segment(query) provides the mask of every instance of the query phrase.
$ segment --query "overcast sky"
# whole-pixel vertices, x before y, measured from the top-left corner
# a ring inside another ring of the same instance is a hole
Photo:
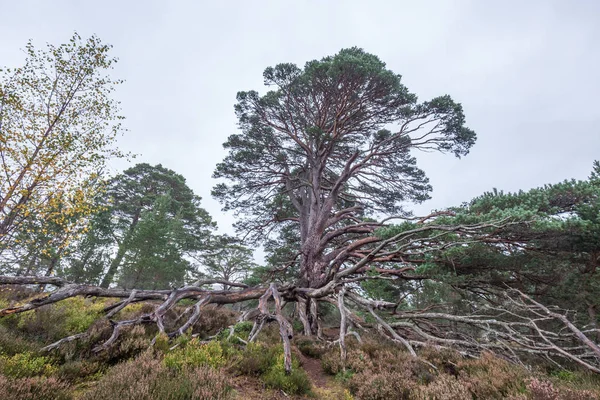
[[[434,189],[431,201],[414,208],[421,215],[432,209],[459,204],[495,187],[510,191],[534,187],[570,178],[585,179],[591,170],[593,160],[600,159],[600,0],[532,1],[297,1],[116,1],[0,0],[0,66],[19,66],[24,58],[21,50],[30,38],[38,45],[67,42],[75,30],[85,37],[94,34],[114,46],[113,54],[120,59],[113,76],[127,81],[117,92],[129,132],[119,141],[120,148],[140,154],[136,162],[160,163],[184,175],[224,232],[231,232],[232,216],[221,213],[219,204],[210,197],[212,170],[225,154],[221,146],[227,136],[237,131],[233,107],[237,90],[262,90],[263,68],[282,62],[303,63],[333,54],[345,47],[358,46],[379,56],[394,71],[402,75],[406,86],[423,100],[447,93],[464,106],[468,126],[476,131],[479,139],[469,155],[459,161],[449,155],[417,154],[420,164],[429,176]],[[128,166],[121,163],[112,166],[116,172]]]

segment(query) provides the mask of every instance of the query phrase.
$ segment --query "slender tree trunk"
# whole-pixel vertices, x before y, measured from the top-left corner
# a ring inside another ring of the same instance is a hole
[[[126,252],[126,244],[133,233],[138,222],[141,214],[141,207],[136,212],[127,233],[119,245],[119,248],[116,256],[111,263],[109,268],[102,281],[99,287],[108,288],[113,281],[114,277],[118,270]]]
[[[119,247],[116,257],[112,261],[108,270],[101,282],[100,286],[104,288],[108,288],[113,281],[115,275],[123,259],[126,252],[126,249],[123,243]]]
[[[600,332],[596,329],[598,329],[597,316],[596,305],[594,304],[588,303],[588,305],[587,309],[590,322],[590,328],[596,330],[594,337],[596,342],[600,344]]]
[[[45,274],[46,277],[50,277],[55,270],[58,263],[61,257],[63,250],[62,248],[50,261],[50,262]],[[46,286],[45,284],[41,284],[38,288],[38,292],[40,293],[44,291]]]

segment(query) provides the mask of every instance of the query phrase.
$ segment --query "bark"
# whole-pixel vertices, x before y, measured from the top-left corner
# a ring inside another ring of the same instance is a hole
[[[347,350],[345,345],[346,327],[346,312],[344,302],[345,289],[343,286],[338,295],[338,306],[340,314],[340,318],[339,339],[340,352],[342,363],[343,370],[345,371],[346,367]]]
[[[297,304],[298,316],[303,326],[303,334],[306,336],[312,336],[312,331],[310,323],[308,319],[307,313],[307,309],[308,303],[306,299],[298,295],[297,300]]]

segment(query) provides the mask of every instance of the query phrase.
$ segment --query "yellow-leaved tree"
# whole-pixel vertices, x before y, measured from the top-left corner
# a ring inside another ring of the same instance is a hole
[[[7,250],[13,250],[23,245],[24,238],[40,237],[36,233],[43,235],[53,232],[47,243],[37,243],[46,247],[45,252],[59,252],[76,236],[84,230],[87,217],[95,211],[93,199],[102,186],[99,176],[109,158],[125,156],[116,146],[116,138],[122,132],[119,102],[112,98],[112,93],[121,81],[110,78],[109,72],[117,60],[109,55],[111,46],[104,44],[95,36],[83,40],[76,32],[68,43],[57,46],[49,44],[43,49],[36,49],[31,41],[25,46],[26,60],[22,67],[0,69],[0,255],[7,255]]]

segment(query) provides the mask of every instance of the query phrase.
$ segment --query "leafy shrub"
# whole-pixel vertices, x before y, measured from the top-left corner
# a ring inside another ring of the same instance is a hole
[[[193,327],[193,332],[205,337],[215,334],[220,330],[235,323],[236,319],[236,313],[228,309],[222,308],[205,308],[200,315],[200,317]]]
[[[234,369],[239,373],[244,375],[257,376],[264,374],[277,362],[277,358],[279,354],[279,349],[275,346],[268,346],[254,342],[250,342],[238,355],[234,364]]]
[[[244,321],[238,323],[233,326],[234,329],[232,338],[230,335],[230,329],[222,329],[216,337],[219,341],[220,340],[224,342],[227,341],[238,344],[243,343],[237,339],[236,336],[246,341],[253,327],[253,323],[248,321]]]
[[[238,323],[234,326],[234,333],[244,338],[247,338],[253,327],[253,322],[247,321],[243,321]]]
[[[267,387],[284,391],[287,394],[305,394],[310,392],[311,388],[311,383],[305,371],[299,367],[298,363],[294,360],[292,364],[292,370],[290,374],[286,374],[284,366],[284,357],[282,353],[277,358],[275,362],[267,372],[262,377],[263,382],[265,383]]]
[[[144,354],[136,359],[117,365],[101,378],[97,385],[83,395],[82,400],[152,400],[156,399],[173,400],[187,400],[191,399],[206,400],[219,400],[231,398],[231,383],[225,375],[211,368],[203,367],[190,368],[186,367],[179,370],[169,368],[160,360],[151,358],[149,354]]]
[[[54,341],[70,335],[86,331],[99,317],[105,305],[105,300],[96,300],[86,299],[80,296],[63,300],[59,303],[40,307],[32,312],[28,312],[15,316],[16,320],[16,327],[22,332],[30,336],[41,338]]]
[[[322,355],[326,353],[327,349],[317,343],[312,339],[304,336],[300,336],[295,339],[295,343],[299,351],[304,355],[313,358],[321,358]]]
[[[28,352],[18,353],[11,356],[6,356],[0,355],[0,370],[3,375],[19,378],[36,376],[41,375],[49,375],[56,369],[50,364],[50,360],[46,357],[36,356]]]
[[[56,371],[56,375],[65,381],[76,383],[87,379],[91,377],[94,378],[98,376],[102,372],[103,368],[98,362],[96,362],[85,360],[77,360],[73,361],[69,361],[57,367]]]
[[[34,344],[28,341],[23,338],[18,334],[11,331],[4,326],[0,325],[0,354],[9,355],[13,355],[18,353],[27,352],[32,352],[37,348]]]
[[[68,392],[69,386],[65,383],[51,377],[47,378],[38,377],[22,378],[13,379],[0,375],[0,398],[8,400],[71,400],[72,396]]]
[[[197,339],[192,339],[186,346],[177,348],[165,355],[164,362],[166,366],[180,371],[186,367],[205,366],[209,366],[216,369],[224,366],[226,362],[223,350],[219,341],[211,341],[205,344],[199,343]]]

